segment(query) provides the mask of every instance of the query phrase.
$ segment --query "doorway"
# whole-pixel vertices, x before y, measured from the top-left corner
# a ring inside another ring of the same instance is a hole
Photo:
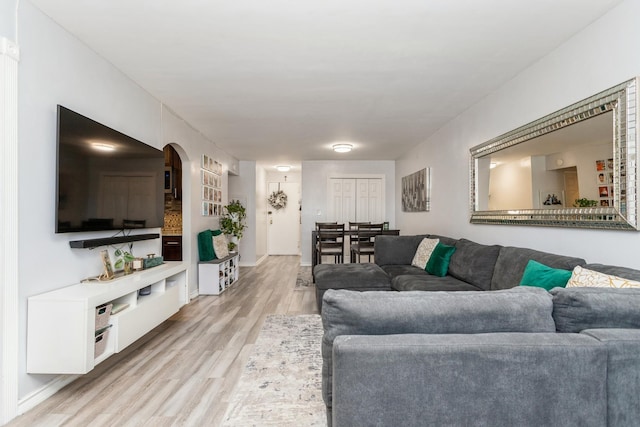
[[[267,228],[268,232],[267,241],[269,255],[300,255],[300,237],[301,221],[300,198],[301,188],[299,183],[275,182],[270,182],[268,185],[268,194],[279,191],[283,191],[287,197],[287,203],[285,207],[277,209],[268,204],[267,207]]]
[[[183,261],[183,251],[182,236],[183,232],[182,221],[182,161],[176,149],[171,145],[164,146],[165,167],[164,188],[164,225],[162,229],[162,255],[164,260],[171,261]]]

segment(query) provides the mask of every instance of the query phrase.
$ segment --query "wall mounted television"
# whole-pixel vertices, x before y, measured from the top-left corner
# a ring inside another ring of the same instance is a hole
[[[163,227],[164,218],[164,183],[165,165],[163,152],[58,104],[57,116],[56,233],[108,230],[125,230]]]

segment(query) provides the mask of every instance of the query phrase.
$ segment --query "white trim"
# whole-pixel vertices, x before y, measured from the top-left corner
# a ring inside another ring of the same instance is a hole
[[[40,389],[34,391],[18,402],[18,413],[22,414],[32,409],[52,396],[63,388],[77,379],[80,375],[59,375]]]
[[[266,254],[262,256],[254,263],[243,262],[241,260],[238,265],[240,266],[238,267],[255,267],[259,265],[266,260],[269,255],[267,254]]]
[[[18,415],[19,327],[19,318],[18,311],[19,303],[18,292],[19,288],[18,273],[18,105],[18,72],[19,50],[18,45],[5,38],[0,38],[0,204],[3,208],[0,212],[0,283],[0,330],[2,334],[0,347],[1,351],[0,362],[0,424],[4,424]]]

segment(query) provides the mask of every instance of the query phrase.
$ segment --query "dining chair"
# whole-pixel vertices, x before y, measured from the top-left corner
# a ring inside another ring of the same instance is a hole
[[[351,262],[355,262],[360,263],[361,255],[366,255],[369,263],[371,261],[371,257],[374,253],[374,248],[375,236],[383,230],[383,223],[375,224],[362,224],[358,226],[357,238],[351,242],[350,249],[350,256]]]
[[[322,264],[322,256],[333,256],[335,263],[344,263],[344,239],[345,233],[344,224],[324,224],[317,227],[317,264]]]

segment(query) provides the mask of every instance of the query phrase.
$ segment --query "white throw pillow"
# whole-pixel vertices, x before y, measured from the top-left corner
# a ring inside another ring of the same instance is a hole
[[[606,274],[576,266],[573,271],[571,277],[567,283],[566,287],[598,287],[621,288],[635,288],[640,287],[640,282],[635,281],[611,275]]]
[[[216,257],[219,259],[227,257],[229,255],[227,237],[223,234],[219,234],[221,235],[213,236],[213,246]]]
[[[439,242],[439,239],[434,239],[424,238],[419,245],[414,256],[413,260],[411,265],[422,269],[426,269],[426,265],[430,258],[433,251]]]

